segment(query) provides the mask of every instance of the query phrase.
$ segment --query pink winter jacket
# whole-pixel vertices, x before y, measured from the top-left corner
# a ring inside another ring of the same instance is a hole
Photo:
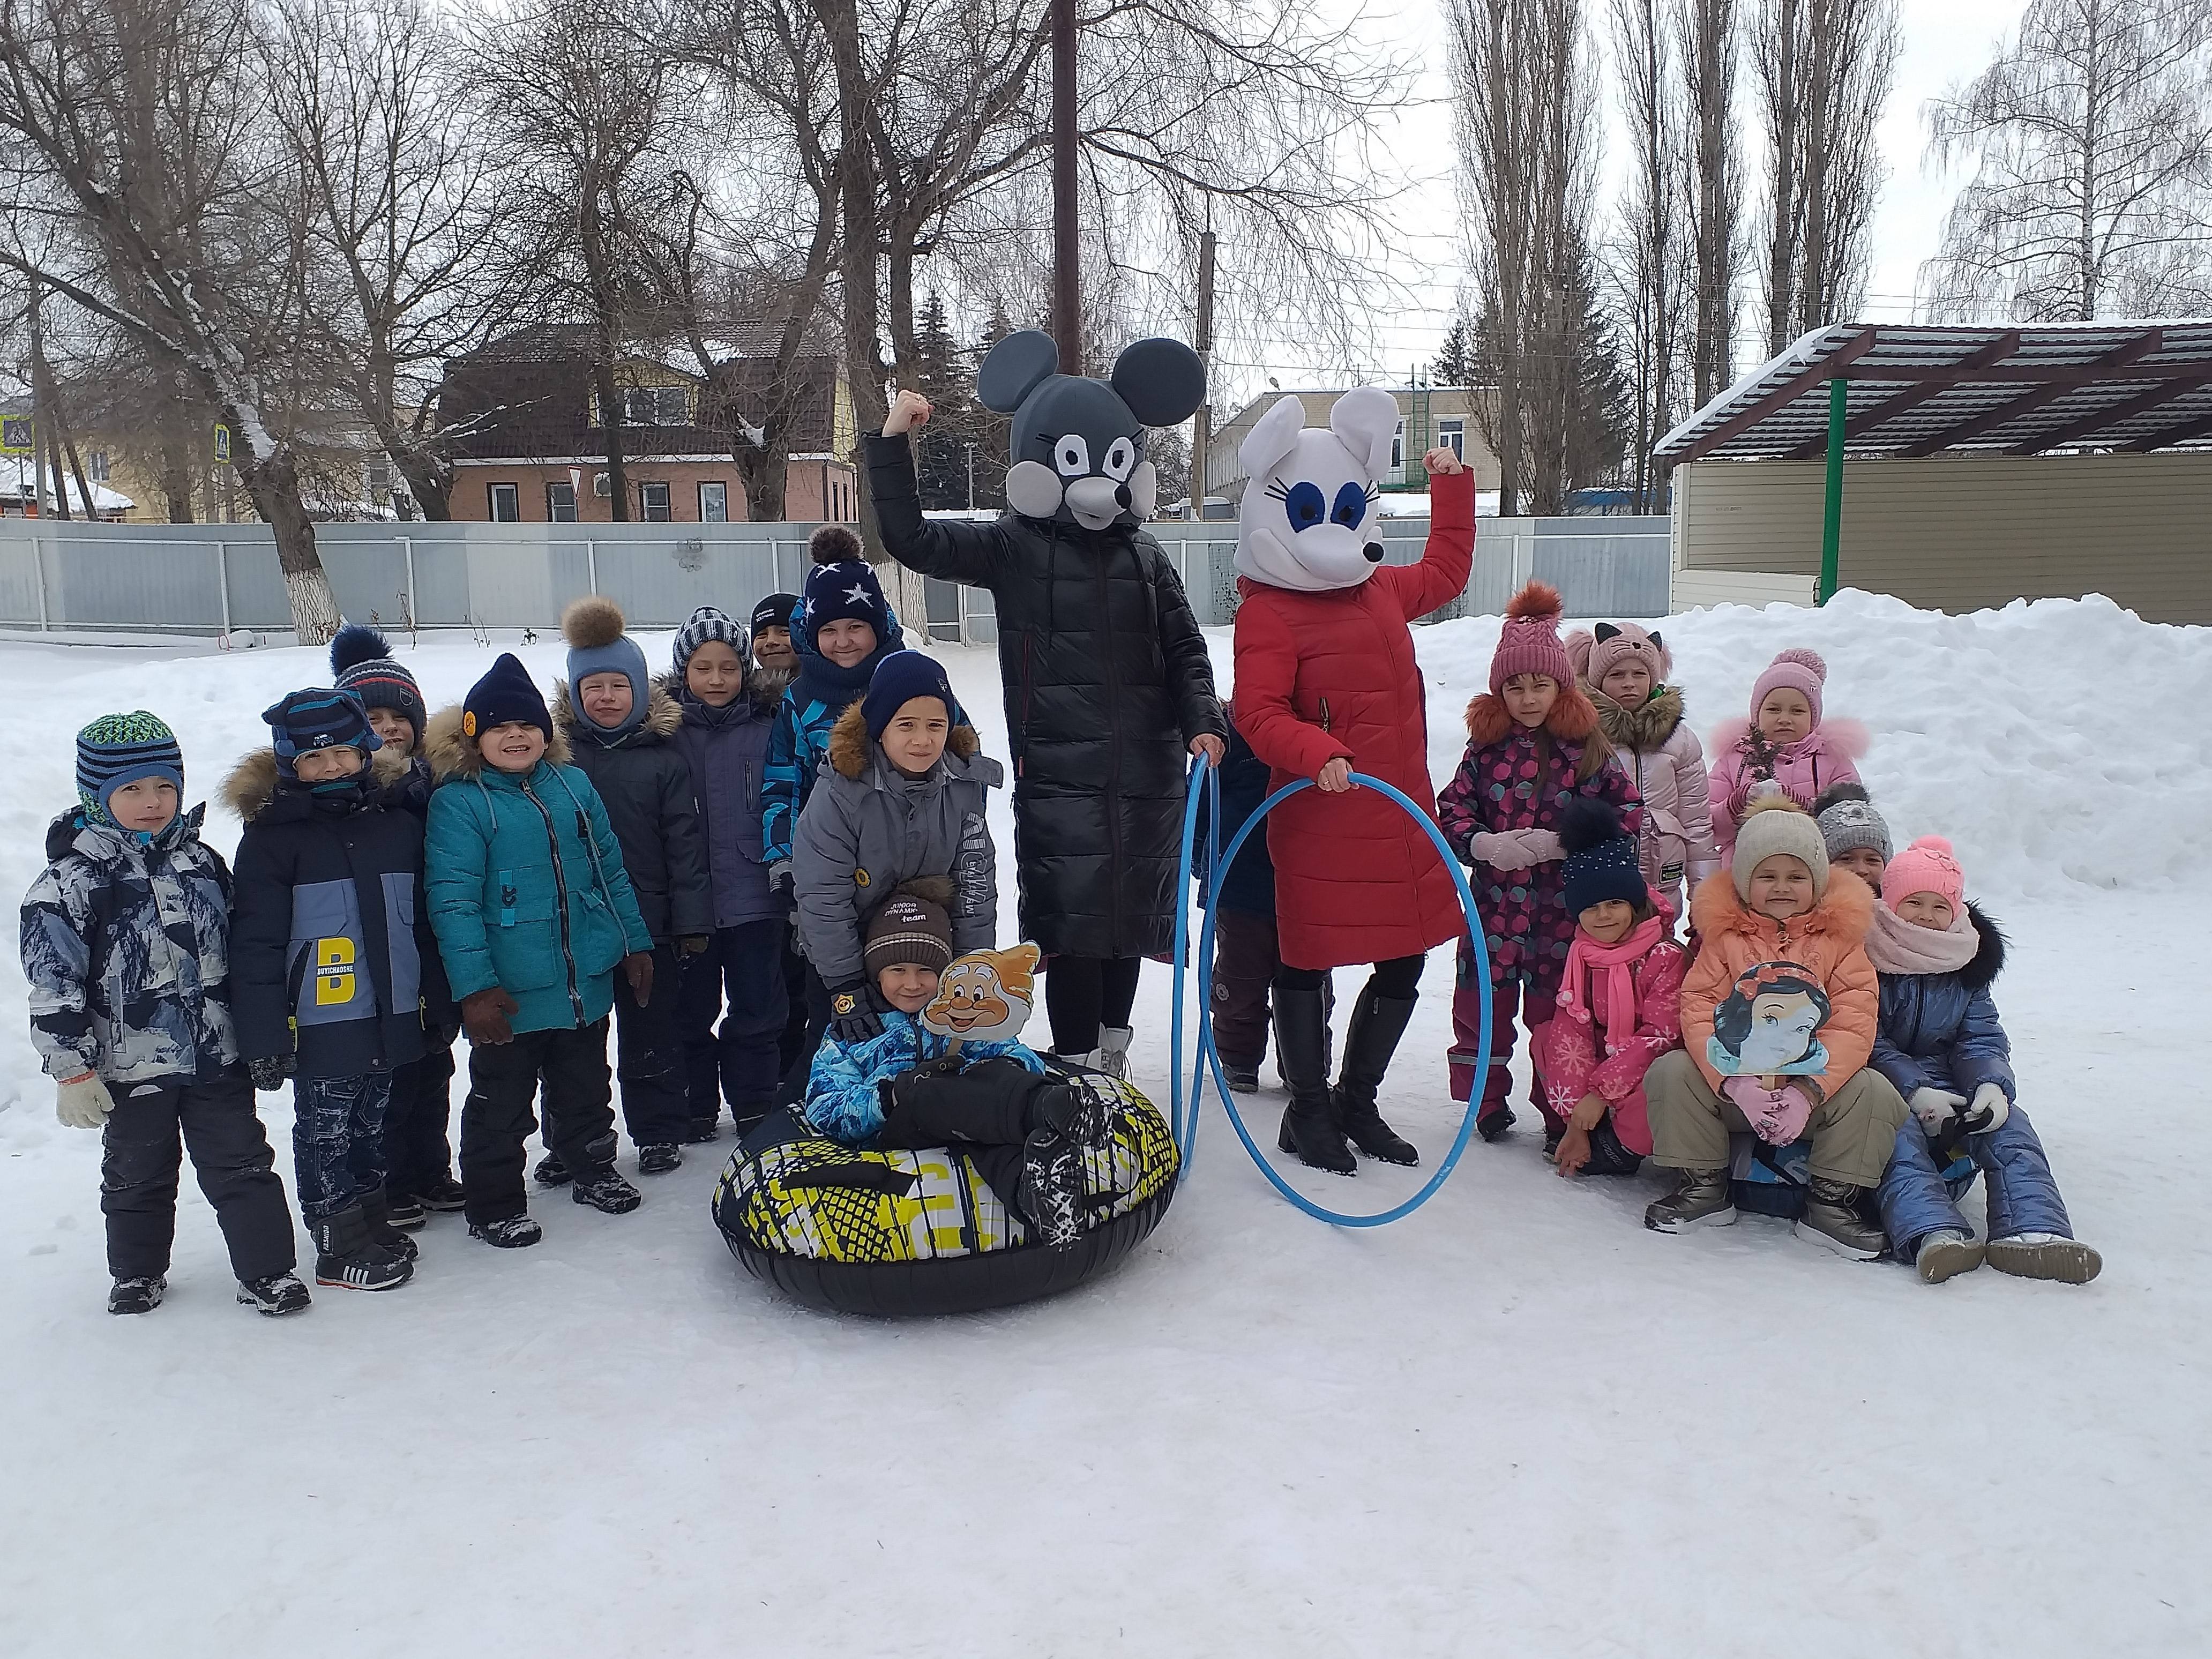
[[[1638,709],[1627,709],[1586,683],[1583,687],[1598,712],[1601,726],[1614,748],[1616,762],[1634,782],[1646,810],[1639,841],[1639,864],[1645,881],[1665,894],[1677,913],[1684,908],[1680,889],[1685,875],[1691,889],[1721,865],[1708,797],[1707,771],[1703,749],[1684,717],[1681,693],[1672,686],[1662,687]]]
[[[1728,863],[1735,841],[1737,827],[1759,785],[1771,778],[1796,804],[1809,811],[1820,794],[1838,783],[1861,781],[1853,762],[1866,753],[1870,739],[1866,727],[1857,720],[1827,719],[1800,742],[1773,752],[1771,772],[1753,759],[1753,726],[1747,719],[1737,718],[1723,722],[1712,733],[1713,750],[1718,757],[1712,768],[1709,787],[1711,821],[1723,864]]]
[[[1669,919],[1665,918],[1645,954],[1631,969],[1637,1003],[1632,1036],[1617,1046],[1607,1044],[1607,974],[1601,969],[1588,973],[1580,997],[1588,1012],[1564,1011],[1536,1033],[1532,1048],[1547,1107],[1564,1121],[1584,1097],[1594,1092],[1607,1102],[1616,1133],[1628,1151],[1648,1156],[1652,1147],[1644,1090],[1644,1076],[1656,1059],[1682,1044],[1680,993],[1689,959],[1684,948],[1662,936]]]

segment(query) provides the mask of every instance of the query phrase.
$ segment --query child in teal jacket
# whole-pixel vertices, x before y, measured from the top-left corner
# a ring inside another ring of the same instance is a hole
[[[619,965],[641,1006],[653,994],[652,945],[604,805],[586,775],[568,763],[568,749],[519,659],[504,653],[459,708],[430,719],[424,750],[439,782],[428,810],[425,888],[432,926],[471,1046],[471,1089],[464,1107],[459,1159],[471,1234],[504,1249],[535,1243],[541,1234],[526,1211],[523,1142],[533,1127],[532,1103],[542,1082],[546,1106],[545,1141],[574,1176],[574,1200],[612,1215],[638,1207],[640,1194],[612,1169],[616,1145],[605,1045],[614,969]]]

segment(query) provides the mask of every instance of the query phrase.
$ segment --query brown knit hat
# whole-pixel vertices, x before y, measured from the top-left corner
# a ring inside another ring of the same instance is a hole
[[[952,958],[951,926],[946,911],[938,903],[908,894],[899,892],[878,908],[867,924],[863,961],[871,976],[892,965],[915,964],[941,972]]]

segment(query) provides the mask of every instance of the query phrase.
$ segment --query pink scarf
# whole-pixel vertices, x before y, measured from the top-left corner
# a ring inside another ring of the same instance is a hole
[[[1963,904],[1957,908],[1949,929],[1938,931],[1904,921],[1885,904],[1876,904],[1863,947],[1878,972],[1896,975],[1922,975],[1959,972],[1972,962],[1980,948],[1980,939]]]
[[[1610,1055],[1632,1041],[1638,1020],[1638,1002],[1632,969],[1665,935],[1667,918],[1656,915],[1638,924],[1620,941],[1611,945],[1600,945],[1577,926],[1565,963],[1557,1006],[1559,1013],[1589,1025],[1594,1024],[1594,1012],[1583,991],[1589,975],[1601,970],[1606,975],[1604,1053]]]

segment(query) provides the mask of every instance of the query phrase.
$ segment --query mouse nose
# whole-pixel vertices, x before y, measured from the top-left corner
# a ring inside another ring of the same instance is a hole
[[[1119,506],[1126,511],[1131,507],[1133,499],[1128,487],[1125,483],[1117,487],[1115,493],[1115,499]]]
[[[1363,556],[1370,564],[1379,564],[1384,557],[1384,550],[1381,544],[1375,542],[1368,542],[1362,549]]]

